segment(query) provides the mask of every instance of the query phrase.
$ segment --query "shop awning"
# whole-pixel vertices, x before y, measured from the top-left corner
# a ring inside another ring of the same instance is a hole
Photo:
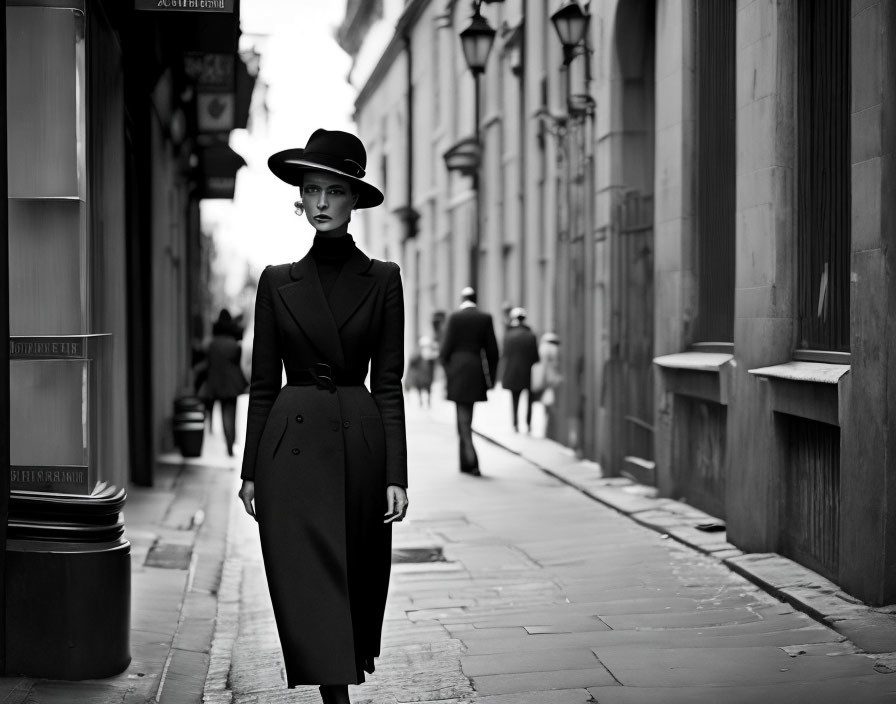
[[[199,157],[198,171],[200,176],[198,190],[200,199],[232,199],[234,195],[236,174],[241,167],[246,165],[245,159],[227,145],[222,143],[204,147],[200,150]]]

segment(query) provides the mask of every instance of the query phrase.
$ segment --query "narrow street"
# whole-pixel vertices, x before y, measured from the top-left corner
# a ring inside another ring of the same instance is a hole
[[[533,702],[624,704],[823,702],[896,702],[896,678],[874,671],[878,657],[862,654],[840,635],[765,593],[713,559],[649,530],[540,471],[520,457],[477,437],[483,479],[458,474],[452,407],[437,398],[430,412],[408,399],[411,470],[411,518],[395,530],[395,563],[381,657],[375,674],[351,693],[355,704],[414,702],[521,704]],[[255,527],[234,502],[205,702],[239,704],[320,701],[315,687],[286,691],[278,641],[268,598]]]

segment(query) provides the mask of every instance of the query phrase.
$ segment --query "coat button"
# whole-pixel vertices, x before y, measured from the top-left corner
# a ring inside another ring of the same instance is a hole
[[[303,423],[304,419],[302,415],[301,414],[297,414],[295,418],[296,422],[301,423]]]
[[[344,421],[343,424],[343,428],[347,428],[346,429],[350,428],[350,422],[346,421]]]
[[[293,448],[292,450],[292,454],[295,455],[296,455],[300,454],[300,449],[298,448]]]

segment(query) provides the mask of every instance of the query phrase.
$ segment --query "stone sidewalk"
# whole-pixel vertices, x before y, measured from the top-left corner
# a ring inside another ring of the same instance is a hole
[[[599,465],[587,460],[577,460],[569,448],[544,438],[544,410],[536,403],[533,418],[534,435],[513,432],[510,420],[510,394],[499,388],[489,391],[489,402],[476,405],[473,430],[483,438],[514,453],[540,469],[647,527],[717,559],[771,594],[833,628],[868,653],[887,654],[896,652],[896,605],[877,608],[868,607],[842,591],[833,582],[787,558],[773,553],[744,553],[727,541],[723,521],[682,502],[657,497],[654,489],[622,478],[604,478]],[[438,406],[447,422],[450,404]]]
[[[699,517],[684,508],[648,498],[643,488],[597,479],[596,470],[551,442],[503,433],[494,406],[477,406],[476,428],[504,446],[477,440],[484,477],[479,479],[458,474],[452,406],[438,400],[430,411],[408,399],[411,462],[411,515],[395,532],[395,563],[384,635],[384,650],[368,683],[351,689],[355,704],[421,702],[504,704],[599,702],[603,704],[795,702],[896,702],[896,677],[890,677],[890,656],[868,654],[848,639],[736,574],[723,561],[739,556],[718,533],[694,532],[712,544],[697,550],[681,541],[688,533],[644,511],[661,511],[686,523]],[[230,542],[221,583],[217,624],[205,693],[206,703],[319,702],[315,687],[285,690],[279,646],[268,599],[254,523],[232,506]],[[595,498],[606,489],[629,501],[626,514]],[[576,475],[588,474],[590,487],[570,485]]]

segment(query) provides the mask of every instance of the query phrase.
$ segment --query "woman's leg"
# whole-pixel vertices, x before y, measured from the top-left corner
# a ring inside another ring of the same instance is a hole
[[[211,435],[213,432],[213,415],[215,400],[213,399],[204,399],[205,415],[205,419],[208,423],[208,433]]]
[[[229,398],[220,400],[225,439],[229,456],[233,456],[233,446],[235,439],[236,398]]]
[[[321,685],[319,688],[324,704],[351,704],[348,692],[348,685]]]

